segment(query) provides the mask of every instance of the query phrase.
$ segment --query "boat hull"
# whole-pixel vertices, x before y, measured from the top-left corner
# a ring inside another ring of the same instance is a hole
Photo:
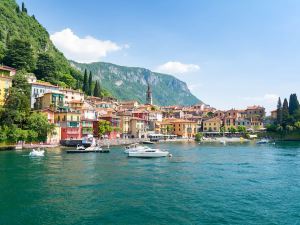
[[[148,158],[152,158],[165,157],[169,155],[169,152],[140,152],[136,151],[138,152],[129,152],[128,155],[130,157]]]
[[[109,150],[107,149],[93,149],[87,150],[87,149],[85,150],[68,150],[65,152],[70,153],[109,153]]]

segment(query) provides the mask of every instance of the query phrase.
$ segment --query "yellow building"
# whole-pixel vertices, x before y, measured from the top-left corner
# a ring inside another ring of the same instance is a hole
[[[156,133],[160,133],[165,135],[169,134],[173,134],[174,132],[174,126],[171,121],[164,121],[162,122],[157,122],[156,125]]]
[[[16,70],[12,68],[4,66],[0,66],[0,106],[3,106],[5,101],[6,96],[8,92],[8,90],[12,85],[12,77],[16,72]]]
[[[222,125],[222,120],[220,118],[216,117],[209,119],[204,121],[203,124],[203,131],[206,132],[220,132],[220,129]]]
[[[177,120],[170,121],[173,126],[174,129],[173,134],[178,136],[180,137],[187,138],[191,138],[195,137],[195,136],[197,132],[197,122],[187,120],[179,119],[175,119]]]
[[[55,109],[58,107],[63,107],[64,105],[64,94],[62,94],[57,92],[53,92],[51,93],[46,93],[40,97],[36,98],[35,107],[35,109],[43,109],[50,108]]]

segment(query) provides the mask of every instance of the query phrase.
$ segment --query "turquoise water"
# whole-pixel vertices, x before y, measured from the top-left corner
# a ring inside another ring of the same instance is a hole
[[[44,158],[28,158],[29,151],[0,152],[0,224],[41,224],[45,225],[64,224],[145,224],[149,225],[162,224],[300,224],[300,143],[283,143],[274,145],[229,145],[163,144],[159,147],[167,149],[173,154],[173,158],[147,159],[128,158],[122,153],[121,148],[113,148],[109,154],[66,154],[62,149],[47,151]]]

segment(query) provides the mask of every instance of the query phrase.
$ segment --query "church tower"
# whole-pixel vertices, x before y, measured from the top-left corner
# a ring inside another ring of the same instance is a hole
[[[148,82],[148,86],[146,94],[146,104],[152,105],[153,101],[152,103],[152,93],[151,88],[149,83]]]

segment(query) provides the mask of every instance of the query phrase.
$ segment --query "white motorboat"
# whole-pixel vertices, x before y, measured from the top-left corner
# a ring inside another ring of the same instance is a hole
[[[133,144],[132,144],[128,146],[126,146],[126,148],[124,152],[124,153],[129,154],[127,153],[132,152],[140,150],[149,149],[149,147],[140,145],[137,143]]]
[[[78,144],[76,149],[79,150],[85,150],[85,148],[82,144],[81,146],[79,145]]]
[[[46,151],[42,150],[37,149],[39,150],[37,150],[33,149],[29,154],[29,156],[34,157],[43,157],[44,156],[44,152]]]
[[[145,148],[143,149],[142,149],[134,151],[129,151],[128,154],[129,157],[133,157],[148,158],[165,157],[170,155],[168,151],[164,151],[159,149]]]
[[[259,141],[255,143],[258,144],[265,144],[269,143],[269,140],[267,139],[262,139]]]

